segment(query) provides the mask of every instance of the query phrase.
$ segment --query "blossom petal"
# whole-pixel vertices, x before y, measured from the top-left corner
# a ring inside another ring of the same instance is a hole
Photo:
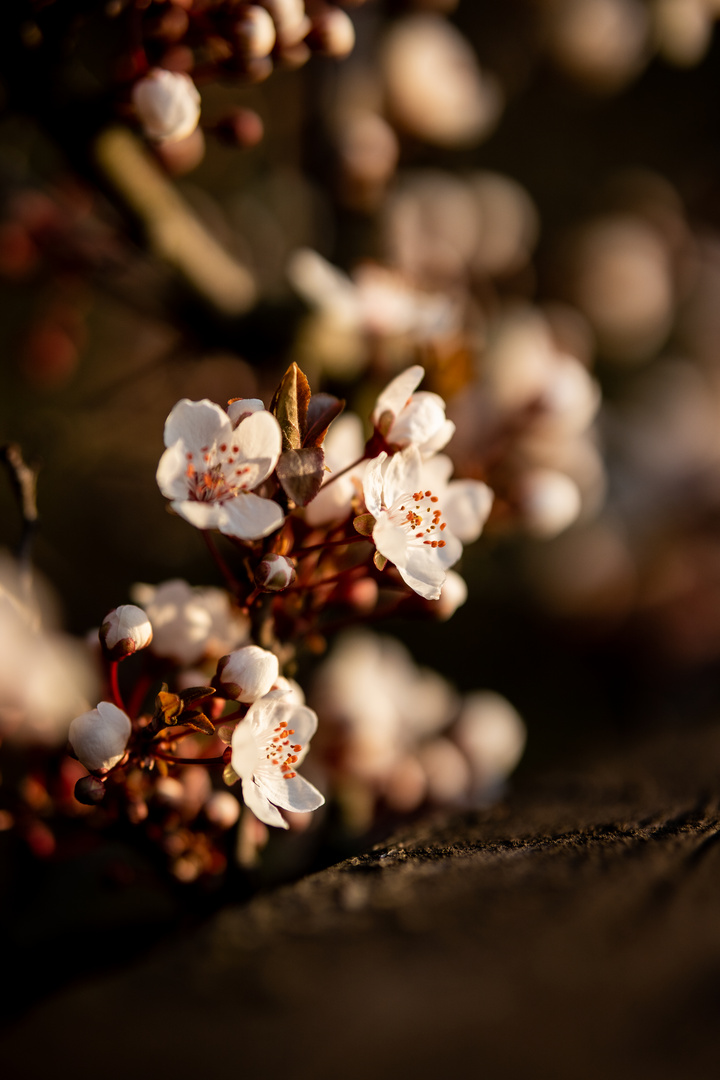
[[[227,412],[231,422],[235,426],[243,416],[265,410],[264,402],[260,399],[248,398],[238,398],[228,403]]]
[[[395,416],[402,410],[417,387],[421,382],[425,374],[424,369],[419,365],[414,365],[403,372],[390,382],[378,397],[372,416],[372,424],[377,424],[384,412],[389,411]]]
[[[413,394],[411,402],[403,409],[389,429],[387,436],[388,442],[402,446],[412,443],[420,447],[433,437],[445,424],[445,403],[439,395],[429,392],[417,392]]]
[[[257,784],[261,793],[267,796],[271,802],[287,810],[299,812],[310,812],[325,804],[325,799],[321,792],[312,785],[309,781],[297,774],[289,779],[284,779],[281,775],[276,778],[265,771],[262,776],[257,778]]]
[[[180,438],[189,452],[198,453],[206,446],[212,446],[216,441],[229,440],[232,435],[232,426],[226,413],[219,405],[207,399],[194,402],[184,397],[173,407],[165,423],[164,438],[166,447],[172,447]]]
[[[443,499],[444,514],[450,530],[463,544],[471,543],[479,537],[492,507],[493,493],[487,485],[479,481],[469,479],[453,481],[449,484]]]
[[[270,826],[288,829],[288,824],[277,809],[260,790],[256,784],[251,780],[244,779],[242,783],[242,793],[245,804],[260,821]]]
[[[415,546],[409,546],[405,565],[397,567],[402,577],[411,588],[426,599],[439,599],[441,591],[445,578],[445,572],[440,562],[438,552],[445,549],[434,549],[423,544]]]
[[[382,467],[388,456],[383,450],[377,458],[370,461],[363,479],[363,486],[365,502],[367,509],[374,517],[378,518],[382,512],[383,496],[383,484]]]
[[[168,447],[161,456],[156,473],[156,480],[162,494],[169,499],[181,500],[188,494],[188,482],[186,473],[187,463],[185,445],[182,439],[178,439],[175,443]]]
[[[220,503],[206,502],[200,502],[192,500],[175,500],[170,503],[176,513],[195,527],[202,530],[219,529],[223,520],[225,520],[224,508]]]
[[[399,499],[422,488],[421,457],[416,446],[410,445],[400,453],[392,456],[385,472],[383,488],[385,504],[390,507]]]
[[[245,781],[252,779],[258,760],[258,743],[251,726],[246,719],[239,721],[232,735],[232,748],[231,765],[237,775]]]
[[[446,419],[433,435],[422,444],[421,448],[423,457],[429,457],[445,447],[456,431],[456,426],[453,421]]]
[[[217,508],[221,513],[217,527],[224,534],[246,540],[253,540],[267,536],[283,524],[284,516],[282,508],[275,502],[250,492],[239,494],[233,499],[227,501]]]
[[[248,471],[243,477],[246,488],[254,489],[272,473],[276,466],[282,447],[282,435],[278,420],[270,413],[264,410],[255,412],[242,421],[232,434],[232,442],[239,447],[239,455]]]

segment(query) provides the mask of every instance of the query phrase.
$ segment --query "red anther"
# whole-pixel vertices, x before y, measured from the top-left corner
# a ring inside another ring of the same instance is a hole
[[[438,497],[436,496],[432,496],[430,501],[434,503],[438,502]]]

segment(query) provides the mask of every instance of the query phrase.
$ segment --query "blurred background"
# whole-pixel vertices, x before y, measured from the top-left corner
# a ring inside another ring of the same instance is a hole
[[[0,81],[0,437],[39,465],[36,564],[56,592],[62,626],[81,637],[130,594],[132,584],[181,577],[202,586],[220,583],[199,535],[168,513],[154,481],[165,417],[178,398],[269,397],[289,362],[297,360],[315,389],[338,393],[364,419],[388,379],[414,362],[426,367],[426,387],[443,395],[458,431],[448,448],[457,476],[485,479],[497,493],[492,519],[460,566],[470,597],[450,621],[397,621],[383,627],[464,692],[483,686],[507,696],[530,731],[526,762],[552,761],[558,753],[651,724],[712,716],[720,695],[720,294],[719,5],[713,0],[441,0],[241,4],[208,0],[29,0],[4,5]],[[131,88],[155,67],[191,75],[202,97],[201,125],[182,139],[153,139]],[[15,551],[22,529],[10,483],[0,483],[0,544]]]

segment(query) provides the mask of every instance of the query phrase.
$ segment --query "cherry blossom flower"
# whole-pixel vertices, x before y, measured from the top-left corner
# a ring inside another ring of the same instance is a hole
[[[132,92],[132,101],[146,136],[157,142],[174,142],[188,137],[196,129],[200,115],[200,95],[191,78],[184,73],[155,68],[135,83]]]
[[[442,504],[444,519],[447,524],[447,528],[464,546],[478,539],[492,507],[493,493],[487,485],[474,479],[451,479],[454,463],[445,455],[439,454],[422,463],[421,471],[423,487],[431,488]]]
[[[460,559],[463,544],[448,526],[440,498],[423,481],[423,464],[417,447],[410,445],[403,452],[392,456],[384,469],[388,456],[384,451],[369,464],[364,481],[365,502],[369,512],[375,519],[372,537],[378,552],[395,565],[406,584],[425,599],[439,600],[447,569]]]
[[[284,516],[278,504],[252,492],[273,473],[281,451],[282,439],[279,423],[269,412],[262,410],[252,411],[242,419],[234,427],[230,416],[216,404],[206,399],[195,401],[183,399],[174,406],[166,421],[164,436],[166,448],[157,468],[157,483],[177,513],[199,529],[217,529],[224,534],[248,541],[265,537],[281,526]]]
[[[455,431],[455,424],[445,417],[445,401],[438,394],[415,390],[426,374],[421,366],[414,365],[393,379],[378,397],[372,416],[373,425],[382,433],[389,446],[400,449],[414,444],[425,459],[440,450],[448,443]]]
[[[152,625],[145,611],[134,605],[130,604],[120,606],[109,613],[104,620],[99,631],[100,640],[109,658],[115,661],[124,658],[149,645],[153,635]]]
[[[267,698],[253,703],[245,717],[237,726],[232,738],[231,767],[242,781],[242,793],[245,804],[262,823],[282,828],[289,827],[277,808],[298,812],[308,812],[319,808],[325,801],[323,795],[295,771],[307,753],[309,743],[317,728],[317,715],[312,709],[275,698]]]
[[[232,607],[227,591],[214,587],[192,587],[184,579],[171,579],[156,586],[137,582],[131,589],[132,598],[144,608],[151,623],[153,635],[149,650],[157,656],[170,658],[183,665],[191,665],[207,657],[217,660],[247,640],[249,632],[249,620]]]
[[[131,722],[127,714],[110,702],[101,701],[96,708],[76,717],[70,725],[69,740],[76,755],[81,762],[89,771],[94,772],[109,770],[123,758],[132,729]]]

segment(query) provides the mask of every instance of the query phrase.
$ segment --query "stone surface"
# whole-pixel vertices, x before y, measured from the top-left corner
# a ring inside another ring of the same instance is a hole
[[[720,1043],[717,1020],[720,998],[720,725],[715,728],[652,735],[643,743],[579,768],[528,780],[504,802],[484,812],[420,822],[381,847],[240,906],[223,909],[197,931],[171,939],[123,969],[78,982],[16,1018],[0,1035],[0,1075],[16,1080],[45,1076],[53,1065],[78,1069],[90,1061],[102,1077],[219,1074],[332,1078],[459,1076],[465,1070],[493,1080],[604,1080],[612,1078],[679,1080],[716,1075]]]

